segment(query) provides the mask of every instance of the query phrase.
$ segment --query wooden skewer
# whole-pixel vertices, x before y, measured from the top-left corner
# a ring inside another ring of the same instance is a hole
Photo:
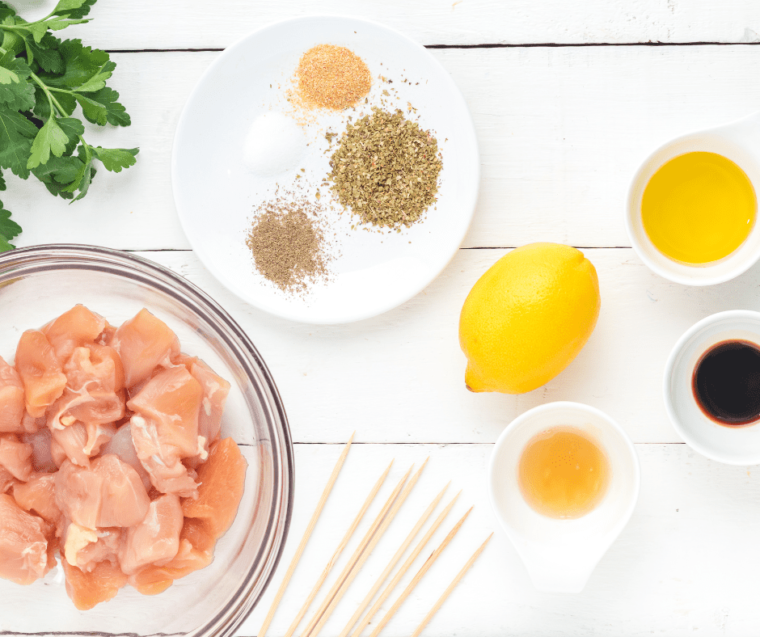
[[[435,498],[424,512],[416,524],[388,564],[386,568],[366,596],[339,636],[340,637],[347,637],[350,631],[359,619],[394,568],[429,517],[438,505],[449,485],[448,483]]]
[[[292,577],[328,498],[347,457],[355,434],[354,431],[346,444],[335,466],[301,540],[282,581],[262,626],[257,637],[264,637],[273,619],[279,604]]]
[[[409,584],[386,614],[377,625],[370,637],[377,637],[426,573],[432,566],[457,533],[472,510],[472,506],[456,524],[443,541],[431,554]]]
[[[435,533],[447,516],[461,492],[460,490],[433,523],[425,535],[415,547],[412,552],[391,581],[383,591],[378,599],[353,633],[351,637],[359,637],[364,629],[370,622],[386,600],[412,565],[434,533]]]
[[[492,532],[485,541],[475,552],[460,571],[419,625],[410,637],[418,637],[433,617],[441,607],[451,593],[483,551],[493,535]]]
[[[406,486],[383,521],[381,526],[373,537],[370,543],[344,581],[329,604],[313,631],[310,633],[309,637],[317,637],[322,628],[331,615],[370,555],[399,510],[416,484],[426,465],[429,459],[428,457]]]
[[[286,632],[284,637],[291,637],[294,633],[330,572],[355,531],[385,480],[393,464],[392,460],[387,468],[377,481],[368,495],[362,507],[358,513],[332,556],[325,567],[313,588],[291,625]]]
[[[397,497],[412,470],[412,467],[408,471],[401,479],[368,530],[357,548],[354,552],[320,607],[312,618],[304,631],[300,637],[308,637],[318,622],[327,607],[330,603],[342,583],[348,575],[356,562],[360,557],[362,553],[381,524],[388,511]]]

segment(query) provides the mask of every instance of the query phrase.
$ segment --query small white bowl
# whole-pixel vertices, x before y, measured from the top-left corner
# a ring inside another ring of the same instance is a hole
[[[494,513],[523,561],[534,585],[539,591],[571,593],[581,592],[596,565],[629,520],[637,501],[640,483],[640,469],[634,446],[621,427],[604,413],[590,406],[572,402],[554,402],[531,409],[513,421],[498,438],[489,463],[489,494]],[[602,500],[593,511],[578,519],[556,519],[545,516],[532,509],[523,498],[518,483],[519,460],[528,442],[538,433],[557,426],[569,426],[588,434],[605,452],[609,463],[609,480],[607,490]]]
[[[756,219],[754,226],[744,243],[732,253],[721,260],[703,265],[690,265],[673,260],[661,253],[654,245],[644,229],[641,214],[641,202],[646,185],[659,168],[672,159],[685,153],[701,151],[717,153],[729,159],[742,168],[754,186],[756,193],[760,190],[760,112],[726,125],[681,136],[661,146],[646,158],[632,179],[626,198],[626,228],[634,250],[645,264],[656,273],[667,279],[684,285],[703,286],[718,284],[734,278],[745,272],[760,259],[760,220]]]
[[[693,394],[692,381],[695,367],[704,352],[721,341],[732,339],[746,340],[760,345],[760,313],[746,310],[734,310],[714,314],[696,323],[676,343],[667,361],[664,378],[664,396],[667,413],[676,430],[688,445],[701,454],[713,460],[732,465],[749,465],[760,464],[760,423],[737,426],[723,426],[709,418],[699,407]]]

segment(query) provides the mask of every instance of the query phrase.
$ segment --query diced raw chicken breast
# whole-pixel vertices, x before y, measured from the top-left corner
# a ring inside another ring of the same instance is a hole
[[[78,610],[89,610],[98,604],[112,599],[127,582],[127,576],[123,573],[118,565],[108,560],[97,563],[91,572],[87,573],[76,567],[71,565],[64,559],[62,565],[64,570],[67,593]]]
[[[76,348],[94,342],[103,331],[106,325],[105,319],[91,311],[83,305],[78,304],[45,326],[41,330],[47,337],[54,350],[62,366]]]
[[[33,451],[32,445],[21,442],[15,434],[0,434],[0,465],[12,474],[14,478],[21,481],[25,481],[29,479],[32,473],[33,469],[31,460]]]
[[[167,494],[159,497],[151,502],[148,513],[142,522],[126,530],[126,539],[122,544],[119,553],[119,561],[124,572],[129,575],[150,564],[162,565],[172,560],[178,552],[180,534],[183,524],[183,515],[179,499],[176,495]]]
[[[60,509],[55,500],[55,475],[41,473],[33,475],[26,483],[15,483],[13,491],[13,496],[17,504],[24,510],[38,515],[49,523],[56,525],[60,522],[62,514]]]
[[[230,390],[230,383],[219,376],[200,360],[196,359],[189,367],[190,374],[200,383],[203,390],[203,396],[199,413],[198,434],[206,440],[206,449],[219,439],[223,411],[226,400]]]
[[[116,455],[108,454],[91,461],[89,469],[78,467],[66,459],[56,474],[56,501],[66,517],[76,524],[89,529],[96,529],[100,527],[125,527],[132,526],[142,521],[148,510],[150,500],[137,472],[131,466],[121,461]]]
[[[45,427],[34,433],[28,433],[21,436],[21,440],[26,443],[31,444],[33,450],[31,459],[34,471],[46,473],[54,472],[59,466],[54,462],[51,451],[51,435],[50,430],[46,427]]]
[[[215,540],[221,537],[231,526],[236,516],[243,493],[247,463],[239,448],[232,438],[225,438],[212,445],[208,460],[198,468],[198,480],[200,484],[197,499],[186,499],[181,503],[185,517],[202,519]]]
[[[134,447],[140,460],[150,476],[152,484],[162,493],[173,493],[184,497],[195,496],[197,486],[180,459],[194,457],[203,451],[203,446],[198,437],[198,418],[203,392],[201,386],[190,374],[184,366],[178,366],[161,372],[149,380],[138,394],[126,404],[135,413],[130,422]]]
[[[150,490],[151,486],[150,477],[140,461],[135,450],[132,438],[131,427],[130,423],[120,427],[116,433],[103,448],[103,454],[116,454],[120,459],[134,468],[140,476],[146,490]]]
[[[25,406],[23,385],[19,373],[0,356],[0,432],[15,433],[23,431],[23,419],[25,412]]]
[[[16,352],[15,365],[24,386],[26,409],[30,416],[38,418],[44,415],[47,407],[54,403],[62,394],[67,381],[66,377],[51,345],[45,335],[40,330],[28,330],[21,335]]]
[[[97,344],[110,346],[114,336],[117,330],[117,328],[111,325],[106,321],[105,327],[101,333],[96,340]]]
[[[89,458],[98,454],[102,446],[108,442],[116,432],[116,427],[114,423],[100,424],[87,424],[78,421],[60,430],[56,429],[52,430],[51,454],[56,465],[60,466],[65,459],[69,458],[74,464],[85,467],[89,467]]]
[[[129,583],[141,593],[145,595],[153,595],[164,591],[177,579],[184,577],[192,572],[202,569],[212,563],[215,541],[210,531],[203,520],[190,518],[185,518],[180,536],[178,553],[170,562],[163,566],[151,565],[130,576]]]
[[[50,562],[48,551],[48,541],[45,534],[46,526],[43,520],[22,510],[11,496],[0,493],[0,577],[23,585],[27,585],[44,576],[55,563],[54,559]]]
[[[92,572],[101,561],[108,560],[117,565],[119,548],[122,542],[122,528],[108,528],[93,530],[71,523],[66,529],[63,552],[64,559],[70,564],[77,567],[85,572]]]
[[[118,328],[111,341],[111,345],[120,355],[124,370],[126,387],[130,388],[144,381],[150,377],[155,368],[160,366],[167,367],[171,366],[171,358],[179,353],[179,342],[173,331],[162,321],[143,308],[135,317],[126,321]]]
[[[13,476],[8,470],[1,466],[0,467],[0,494],[8,492],[11,488],[16,482]]]
[[[46,427],[47,418],[44,415],[36,418],[32,416],[26,411],[22,419],[22,425],[25,432],[29,434],[33,434]]]
[[[114,422],[121,419],[125,414],[125,407],[122,366],[114,349],[106,346],[97,345],[75,348],[63,369],[67,379],[67,385],[60,399],[56,402],[49,415],[48,425],[52,430],[61,429],[77,420],[81,421],[88,425],[96,425]]]

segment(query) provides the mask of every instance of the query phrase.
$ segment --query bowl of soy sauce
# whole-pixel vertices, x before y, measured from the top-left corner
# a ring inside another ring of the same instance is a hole
[[[714,314],[695,324],[677,342],[670,355],[665,369],[664,394],[668,415],[676,430],[686,443],[704,456],[723,463],[738,465],[760,464],[760,313],[746,310],[735,310]]]

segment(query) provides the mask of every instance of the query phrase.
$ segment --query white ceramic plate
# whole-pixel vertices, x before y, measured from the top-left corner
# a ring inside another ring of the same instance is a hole
[[[476,203],[479,181],[479,156],[473,123],[464,99],[448,73],[424,47],[393,30],[371,22],[348,17],[316,16],[279,22],[248,35],[227,48],[206,71],[188,99],[177,126],[172,159],[173,193],[181,222],[195,253],[216,278],[236,295],[259,308],[288,319],[312,323],[344,323],[368,318],[394,308],[418,293],[440,273],[454,255],[468,230]],[[354,217],[332,204],[329,189],[319,186],[330,169],[326,130],[342,134],[349,116],[355,120],[384,99],[387,109],[397,106],[437,137],[443,161],[437,202],[422,221],[396,234],[350,228]],[[346,46],[366,61],[374,80],[368,104],[336,114],[321,111],[304,129],[310,144],[299,166],[270,179],[253,175],[242,162],[244,138],[255,118],[269,111],[292,111],[286,92],[301,55],[313,46],[324,43]],[[256,272],[245,240],[257,206],[271,198],[278,188],[291,189],[311,199],[319,189],[336,256],[331,266],[332,281],[314,287],[304,298],[284,294]],[[379,74],[394,81],[390,85],[378,80]],[[407,111],[408,102],[417,113]]]

